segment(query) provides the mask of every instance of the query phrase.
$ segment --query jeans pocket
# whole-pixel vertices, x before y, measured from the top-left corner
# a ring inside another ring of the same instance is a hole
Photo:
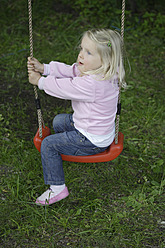
[[[78,156],[85,156],[97,154],[102,152],[106,150],[106,146],[105,148],[95,147],[90,147],[92,148],[83,147],[85,148],[81,147],[83,148],[78,149],[75,155]]]
[[[76,131],[80,140],[80,142],[83,142],[87,139],[82,133],[77,130]]]

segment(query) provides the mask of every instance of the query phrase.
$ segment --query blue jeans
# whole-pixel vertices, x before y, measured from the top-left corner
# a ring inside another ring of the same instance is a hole
[[[65,183],[64,173],[63,168],[61,154],[78,156],[79,155],[83,156],[96,154],[104,151],[108,147],[102,148],[98,147],[93,144],[83,135],[75,128],[73,123],[72,114],[59,114],[54,118],[53,122],[53,126],[55,134],[48,136],[42,141],[41,150],[41,157],[43,169],[43,172],[45,184],[54,185],[61,185]]]

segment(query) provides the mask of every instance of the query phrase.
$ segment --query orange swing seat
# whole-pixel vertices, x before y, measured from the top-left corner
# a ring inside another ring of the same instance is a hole
[[[85,156],[77,156],[67,155],[61,154],[62,158],[62,160],[67,161],[83,163],[92,163],[103,162],[107,162],[113,160],[119,156],[123,149],[124,136],[120,131],[118,134],[118,144],[115,144],[115,140],[104,152],[98,154]]]
[[[40,153],[41,148],[41,144],[44,138],[50,135],[51,133],[51,132],[50,128],[46,126],[44,128],[42,125],[42,137],[39,136],[39,127],[38,129],[35,136],[34,137],[33,141],[35,146]]]
[[[61,154],[62,160],[66,161],[84,163],[92,163],[103,162],[107,162],[112,160],[119,156],[123,149],[124,136],[120,131],[118,134],[118,144],[115,144],[115,140],[104,152],[98,154],[85,156],[77,156],[67,155]],[[49,135],[51,134],[51,132],[49,128],[45,126],[46,127],[42,127],[42,137],[39,137],[39,128],[33,140],[35,146],[40,153],[41,148],[41,144],[44,138]]]

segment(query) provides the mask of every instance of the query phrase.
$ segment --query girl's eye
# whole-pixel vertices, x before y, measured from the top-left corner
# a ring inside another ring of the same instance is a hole
[[[88,55],[92,55],[91,54],[88,50],[87,53]]]

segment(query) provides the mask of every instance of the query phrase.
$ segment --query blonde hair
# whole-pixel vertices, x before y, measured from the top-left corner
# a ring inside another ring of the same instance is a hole
[[[89,30],[84,33],[82,38],[82,40],[84,36],[86,36],[96,43],[97,50],[101,58],[102,64],[100,68],[86,72],[85,74],[99,74],[103,75],[103,80],[106,80],[112,78],[113,76],[117,74],[120,83],[122,86],[122,82],[124,83],[125,70],[124,69],[122,53],[123,53],[122,48],[123,44],[122,43],[122,39],[120,35],[117,31],[115,31],[108,29],[96,29],[92,30]]]

